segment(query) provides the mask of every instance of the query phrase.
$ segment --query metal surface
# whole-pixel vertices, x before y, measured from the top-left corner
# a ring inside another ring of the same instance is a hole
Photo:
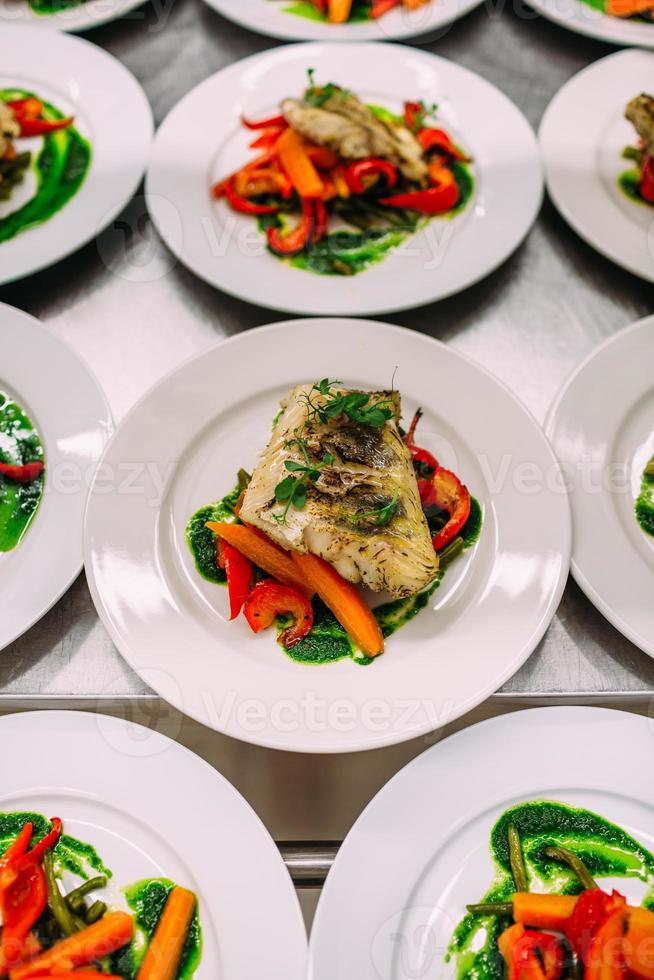
[[[112,711],[165,730],[208,758],[248,797],[278,840],[340,840],[362,807],[388,777],[431,741],[427,739],[365,755],[325,758],[285,755],[238,743],[188,723],[155,699],[123,662],[99,624],[83,577],[42,621],[0,656],[0,687],[3,711],[64,705]],[[217,293],[175,264],[145,219],[142,198],[137,198],[118,222],[95,243],[51,270],[0,291],[0,299],[35,314],[82,355],[98,376],[118,421],[142,393],[179,363],[226,336],[282,317]],[[490,369],[517,393],[540,421],[563,380],[585,355],[616,330],[650,311],[651,286],[616,268],[580,242],[547,203],[526,245],[494,275],[465,293],[441,303],[388,318],[448,342]],[[654,693],[654,662],[621,637],[570,582],[551,629],[528,663],[490,702],[458,723],[532,703],[599,701],[647,712]],[[549,100],[571,75],[611,49],[566,32],[526,11],[489,4],[448,29],[441,39],[420,45],[477,71],[510,95],[536,127]],[[176,0],[171,9],[154,5],[92,33],[89,38],[119,57],[143,83],[158,122],[193,85],[232,61],[270,46],[272,42],[227,23],[197,0]],[[259,299],[253,282],[252,302]]]

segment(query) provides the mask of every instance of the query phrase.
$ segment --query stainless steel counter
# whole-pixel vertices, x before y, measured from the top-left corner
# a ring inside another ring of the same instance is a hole
[[[0,711],[65,705],[112,711],[168,732],[208,758],[249,798],[278,840],[340,840],[364,804],[388,777],[431,741],[423,739],[366,755],[327,758],[287,755],[249,746],[212,733],[185,720],[157,700],[123,662],[98,621],[83,576],[44,619],[0,656]],[[184,360],[235,332],[283,318],[279,314],[220,295],[175,264],[148,224],[141,197],[136,199],[118,222],[96,242],[49,271],[0,290],[0,299],[37,315],[85,358],[103,385],[117,421],[148,387]],[[560,384],[583,357],[619,328],[651,311],[652,287],[612,265],[579,241],[547,203],[527,243],[495,275],[465,293],[438,304],[387,318],[448,342],[486,366],[510,386],[541,421]],[[654,662],[615,632],[571,581],[549,632],[524,668],[475,714],[475,718],[529,704],[562,701],[602,703],[648,712],[654,696]],[[549,100],[572,74],[612,49],[559,29],[526,10],[490,2],[447,30],[442,38],[420,45],[477,71],[510,95],[536,127]],[[172,7],[153,6],[88,35],[123,61],[143,83],[158,122],[191,87],[219,68],[272,45],[271,41],[232,26],[196,0],[175,0]]]

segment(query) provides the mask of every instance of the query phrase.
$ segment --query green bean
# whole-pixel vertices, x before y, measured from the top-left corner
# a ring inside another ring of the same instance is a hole
[[[466,906],[468,911],[473,914],[483,916],[508,916],[513,914],[513,905],[509,902],[504,903],[496,902],[488,902],[486,903],[470,904]]]
[[[438,553],[439,565],[443,569],[463,551],[465,547],[465,542],[463,538],[458,536],[449,543]]]
[[[103,917],[107,910],[107,906],[105,902],[98,900],[93,902],[86,912],[85,919],[86,925],[91,925],[98,921]]]
[[[96,876],[83,883],[66,895],[66,901],[72,911],[78,912],[80,907],[79,901],[92,892],[100,889],[106,887],[108,879],[104,876]]]
[[[565,847],[546,847],[544,851],[546,856],[556,861],[567,864],[574,872],[585,889],[596,889],[598,886],[583,862],[579,856],[566,848]]]
[[[514,824],[509,824],[507,831],[510,865],[516,891],[521,892],[526,892],[529,890],[528,879],[519,832]]]
[[[352,267],[347,263],[337,258],[333,258],[333,267],[336,272],[342,275],[346,276],[350,276],[354,274]]]
[[[46,850],[43,860],[43,864],[47,886],[47,900],[49,909],[66,938],[78,931],[77,927],[69,908],[60,892],[54,871],[54,858],[51,850]]]

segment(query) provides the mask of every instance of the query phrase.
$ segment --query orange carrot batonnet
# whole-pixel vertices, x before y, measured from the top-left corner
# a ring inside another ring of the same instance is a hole
[[[577,896],[572,896],[518,892],[513,897],[513,915],[516,922],[540,929],[561,930],[574,911],[577,900]]]
[[[170,893],[138,973],[137,980],[176,980],[185,944],[197,903],[196,895],[182,887],[175,887]]]
[[[66,938],[29,963],[18,967],[10,972],[10,980],[25,980],[44,976],[59,975],[63,972],[73,972],[76,968],[90,965],[125,945],[132,939],[134,927],[133,920],[129,914],[120,911],[107,913],[100,921]]]
[[[294,586],[311,597],[313,592],[308,585],[306,578],[294,564],[290,554],[255,529],[242,524],[208,522],[207,527],[234,547],[257,566],[283,584]]]
[[[328,18],[331,23],[343,23],[347,21],[350,16],[353,0],[329,0],[328,9]]]
[[[619,17],[629,17],[644,13],[645,11],[654,9],[654,0],[606,0],[605,10],[608,15]]]
[[[343,579],[329,563],[314,555],[294,552],[292,558],[302,576],[311,586],[347,632],[366,655],[373,657],[382,653],[384,648],[384,640],[378,623],[373,613],[351,583]]]
[[[318,198],[322,196],[324,189],[323,182],[306,149],[305,141],[293,128],[289,127],[282,133],[276,144],[276,150],[281,164],[291,183],[301,198]]]

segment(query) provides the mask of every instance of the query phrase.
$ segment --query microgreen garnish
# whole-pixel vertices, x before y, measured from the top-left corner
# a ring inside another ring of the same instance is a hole
[[[342,95],[349,95],[346,91],[340,87],[330,82],[323,86],[319,86],[315,84],[315,69],[308,69],[309,86],[305,92],[304,97],[304,103],[315,108],[320,108],[333,96],[337,94]]]
[[[417,109],[413,109],[410,128],[415,133],[424,128],[426,124],[426,120],[430,117],[434,117],[439,106],[435,103],[428,106],[422,100],[416,103]]]
[[[381,428],[395,416],[395,402],[391,399],[382,399],[371,403],[371,394],[364,392],[348,392],[342,393],[333,391],[332,386],[339,383],[325,378],[315,384],[304,398],[307,405],[307,422],[317,419],[323,424],[344,415],[359,424],[376,428]],[[313,391],[328,400],[318,405],[312,397]]]
[[[392,499],[385,505],[379,507],[367,512],[354,514],[348,517],[348,520],[357,527],[364,525],[371,527],[380,527],[388,524],[397,511],[399,500],[399,492],[396,492]]]
[[[291,449],[295,444],[300,450],[304,461],[285,460],[284,465],[289,474],[275,487],[275,498],[277,502],[285,504],[283,513],[271,516],[280,524],[286,524],[289,508],[302,509],[306,506],[308,485],[319,478],[321,469],[334,463],[334,456],[328,452],[321,461],[312,462],[309,456],[306,442],[298,438],[288,441],[287,446]]]

